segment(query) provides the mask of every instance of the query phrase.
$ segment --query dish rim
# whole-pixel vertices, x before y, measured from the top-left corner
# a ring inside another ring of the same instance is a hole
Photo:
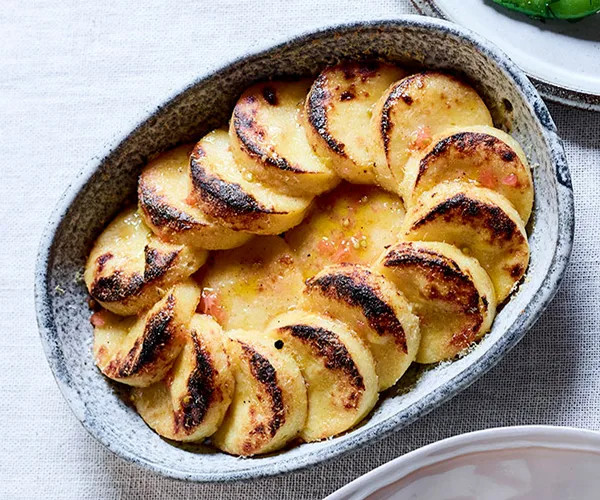
[[[533,83],[539,93],[545,98],[555,103],[586,111],[600,112],[600,93],[591,93],[584,91],[562,86],[549,82],[542,78],[531,75],[524,69],[523,70]],[[431,17],[432,12],[437,18],[458,24],[443,13],[434,0],[411,0],[411,3],[420,14],[427,17]]]
[[[124,133],[117,133],[100,154],[92,159],[76,176],[60,198],[51,214],[40,241],[35,273],[35,305],[42,346],[58,386],[73,413],[88,432],[116,455],[155,473],[180,480],[198,482],[226,482],[252,479],[283,474],[321,464],[387,436],[398,428],[408,425],[465,389],[490,369],[519,342],[544,311],[556,293],[563,278],[572,249],[574,228],[574,203],[570,176],[563,147],[550,114],[538,93],[522,71],[495,45],[470,30],[449,21],[415,15],[406,15],[391,19],[338,23],[307,31],[264,49],[247,53],[221,65],[212,67],[183,87],[173,92],[149,114]],[[55,238],[72,204],[100,166],[131,136],[136,133],[163,108],[171,105],[193,87],[237,67],[280,51],[287,47],[310,43],[311,39],[363,30],[387,29],[391,27],[411,27],[436,30],[457,38],[492,59],[505,76],[513,82],[537,119],[555,169],[558,226],[556,246],[546,275],[524,310],[496,343],[483,353],[477,364],[478,369],[465,369],[451,380],[453,388],[449,390],[448,381],[401,412],[355,436],[352,440],[340,441],[335,447],[319,449],[296,458],[292,463],[282,460],[266,468],[246,468],[234,471],[189,473],[151,462],[122,448],[116,443],[99,435],[93,427],[87,423],[80,408],[75,407],[77,395],[64,378],[63,369],[58,360],[64,357],[60,346],[53,336],[54,323],[51,292],[47,287],[51,273],[52,255]]]
[[[407,477],[407,476],[424,468],[473,453],[506,450],[516,450],[532,447],[538,447],[547,449],[592,452],[600,455],[600,432],[581,428],[546,425],[524,425],[520,426],[497,427],[460,434],[431,443],[387,462],[352,481],[325,498],[325,500],[349,500],[355,498],[350,496],[354,494],[357,498],[363,498]],[[364,483],[371,486],[364,487]],[[579,439],[580,443],[574,443]]]

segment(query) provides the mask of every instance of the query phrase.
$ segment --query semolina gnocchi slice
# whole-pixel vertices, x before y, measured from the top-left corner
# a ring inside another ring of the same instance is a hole
[[[378,381],[372,354],[356,333],[343,323],[331,320],[323,316],[299,310],[284,313],[271,322],[270,336],[274,346],[284,352],[288,352],[296,359],[307,385],[308,411],[306,424],[300,434],[302,439],[308,442],[321,440],[336,435],[349,429],[361,421],[374,406],[378,398]]]
[[[327,267],[315,276],[307,281],[300,307],[304,309],[322,313],[345,324],[359,335],[373,354],[380,392],[394,385],[415,359],[420,344],[419,319],[411,311],[412,307],[401,292],[388,280],[364,266],[351,264],[342,264]]]
[[[219,427],[231,402],[235,383],[223,342],[224,338],[221,328],[213,319],[206,315],[195,314],[192,318],[184,347],[171,369],[165,378],[148,387],[137,387],[132,390],[131,398],[139,414],[150,427],[163,437],[178,441],[199,441],[211,436]]]
[[[317,198],[314,209],[300,225],[287,232],[285,238],[290,245],[296,263],[305,279],[313,276],[328,265],[342,263],[370,264],[379,256],[386,246],[396,242],[403,223],[405,213],[403,203],[397,195],[372,186],[360,186],[343,183],[332,192]]]
[[[487,126],[473,126],[464,128],[449,130],[435,137],[430,145],[410,158],[406,164],[403,189],[404,199],[410,205],[424,192],[433,188],[438,184],[449,181],[471,181],[493,190],[506,197],[516,209],[522,220],[526,223],[531,213],[533,202],[533,184],[530,169],[525,154],[517,141],[501,130]]]
[[[303,286],[302,275],[296,265],[290,248],[282,238],[275,236],[270,236],[255,239],[243,246],[233,250],[215,253],[212,257],[202,281],[203,291],[201,311],[214,316],[225,329],[263,329],[271,319],[294,306],[302,292]]]
[[[219,223],[234,230],[266,235],[281,233],[301,222],[312,201],[311,197],[290,196],[282,194],[246,175],[235,161],[231,151],[227,132],[219,129],[208,134],[197,143],[191,155],[192,200],[202,211]]]
[[[434,363],[453,358],[490,329],[496,310],[496,300],[493,285],[489,277],[475,258],[464,255],[460,250],[449,244],[437,242],[401,242],[387,249],[373,268],[381,273],[402,292],[413,307],[413,312],[419,317],[421,339],[416,361],[423,364]]]
[[[452,182],[439,185],[435,188],[422,194],[412,209],[407,213],[403,233],[405,239],[409,241],[440,241],[449,243],[477,258],[493,282],[498,303],[502,303],[525,274],[529,260],[529,248],[525,228],[517,212],[505,197],[489,189],[462,182]]]
[[[92,318],[94,326],[94,355],[96,364],[105,376],[122,383],[133,386],[146,387],[163,378],[180,352],[185,343],[190,322],[200,299],[200,288],[191,280],[186,280],[173,288],[143,316],[123,318],[106,311],[96,313]]]
[[[148,308],[158,301],[171,286],[194,273],[206,262],[208,251],[164,242],[154,235],[135,208],[130,208],[118,215],[99,236],[90,253],[85,267],[84,278],[90,295],[105,308],[119,315],[132,315]]]
[[[300,117],[305,99],[310,86],[310,80],[298,81],[271,81],[259,83],[246,90],[239,99],[234,108],[229,131],[233,156],[246,173],[273,189],[293,196],[314,195],[331,189],[340,181],[333,170],[315,154],[300,124]]]
[[[394,82],[406,76],[407,72],[393,65],[375,61],[345,62],[338,65],[325,68],[313,83],[307,98],[303,116],[308,138],[319,156],[326,159],[339,176],[348,181],[360,184],[375,184],[374,163],[376,156],[373,150],[375,146],[374,130],[370,125],[374,105],[388,87]]]
[[[147,165],[140,175],[138,186],[138,201],[140,212],[145,222],[152,231],[163,240],[177,244],[183,244],[210,250],[233,248],[242,244],[252,238],[250,234],[232,230],[210,219],[203,211],[189,203],[192,187],[189,172],[190,154],[194,146],[187,144],[162,154]]]
[[[404,179],[404,169],[409,157],[430,145],[433,136],[443,132],[447,128],[456,126],[465,127],[476,125],[484,125],[493,126],[492,118],[485,104],[473,88],[453,76],[438,72],[427,71],[411,75],[390,86],[375,106],[372,125],[378,146],[377,150],[380,155],[376,162],[375,172],[378,183],[383,187],[393,192],[399,193]]]
[[[276,451],[296,437],[305,424],[307,413],[307,400],[305,383],[296,361],[289,353],[276,349],[264,336],[262,332],[246,330],[232,330],[227,333],[226,347],[235,379],[235,389],[231,404],[220,427],[210,440],[220,450],[235,455],[248,456]]]

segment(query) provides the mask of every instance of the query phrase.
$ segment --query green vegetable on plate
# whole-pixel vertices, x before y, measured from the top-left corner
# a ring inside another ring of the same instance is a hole
[[[554,19],[577,20],[596,13],[600,11],[600,0],[492,0],[496,3],[509,9],[521,12],[533,17]]]

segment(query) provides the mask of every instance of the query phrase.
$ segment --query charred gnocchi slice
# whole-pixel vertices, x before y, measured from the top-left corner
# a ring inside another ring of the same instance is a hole
[[[313,198],[290,196],[279,193],[243,172],[231,153],[228,133],[223,130],[214,130],[196,144],[190,159],[192,187],[192,199],[202,211],[230,229],[259,234],[279,234],[301,222]]]
[[[381,273],[402,292],[413,306],[413,310],[420,320],[421,339],[416,361],[420,363],[433,363],[453,358],[489,330],[495,315],[496,305],[495,294],[491,280],[475,258],[464,255],[459,249],[445,243],[429,242],[402,242],[393,246],[386,251],[373,268]]]
[[[197,271],[206,261],[208,254],[206,250],[196,249],[183,245],[176,245],[164,242],[152,234],[134,207],[123,212],[114,219],[97,239],[87,260],[84,277],[90,295],[105,308],[119,315],[133,315],[151,306],[159,300],[171,286]]]
[[[147,424],[160,435],[176,441],[198,441],[210,436],[216,431],[223,419],[231,400],[234,389],[234,379],[223,344],[223,334],[218,324],[210,316],[196,314],[192,318],[184,347],[171,369],[164,379],[148,387],[133,389],[132,400],[137,410]]]
[[[529,218],[533,203],[533,186],[530,169],[525,155],[517,141],[501,130],[486,126],[478,126],[461,129],[453,129],[436,137],[430,145],[410,158],[406,165],[404,181],[404,200],[408,203],[412,203],[424,192],[433,188],[438,184],[449,181],[473,181],[506,197],[516,209],[522,220],[526,222]]]
[[[138,186],[139,208],[145,222],[155,234],[164,240],[172,243],[189,245],[210,250],[232,248],[242,244],[251,238],[250,234],[231,230],[211,220],[197,207],[190,205],[189,200],[192,189],[189,173],[189,158],[194,145],[184,145],[162,154],[146,166],[140,176]]]
[[[401,292],[390,282],[381,275],[371,272],[368,268],[358,265],[347,264],[328,267],[311,279],[307,280],[301,307],[316,312],[321,312],[347,325],[361,337],[373,355],[380,391],[389,388],[400,378],[415,359],[419,346],[420,339],[418,318],[411,312],[411,307]]]
[[[374,105],[386,89],[394,82],[406,76],[405,71],[393,65],[374,62],[346,62],[323,70],[313,84],[306,100],[303,117],[308,137],[318,155],[328,160],[339,176],[348,181],[361,184],[375,184],[375,177],[373,167],[375,156],[373,149],[375,145],[374,130],[370,125]]]
[[[295,305],[302,291],[303,279],[289,247],[282,238],[275,236],[257,238],[237,249],[224,252],[216,252],[212,258],[202,282],[203,286],[202,311],[215,317],[224,328],[229,329],[241,328],[262,329],[271,319]]]
[[[296,263],[305,279],[313,276],[328,265],[342,263],[370,264],[381,254],[385,246],[396,242],[405,216],[404,207],[399,197],[375,187],[353,185],[343,182],[337,189],[320,197],[316,201],[314,209],[300,225],[286,233],[285,238],[290,245]]]
[[[172,289],[142,317],[123,318],[106,311],[95,313],[91,321],[95,324],[94,335],[94,353],[96,364],[105,376],[122,383],[140,387],[146,387],[163,378],[180,352],[186,340],[189,325],[200,298],[200,288],[190,280],[186,280]]]
[[[413,208],[407,214],[403,233],[406,240],[413,241],[442,241],[455,245],[464,252],[477,258],[493,282],[498,303],[502,303],[509,295],[526,271],[529,259],[529,249],[526,232],[519,215],[505,197],[491,190],[466,183],[454,182],[439,185],[435,188],[422,194]]]
[[[377,160],[375,173],[379,184],[383,187],[394,192],[400,192],[404,176],[404,168],[410,156],[422,150],[431,144],[432,137],[453,126],[467,127],[474,125],[484,125],[493,126],[492,118],[482,99],[470,86],[450,75],[437,72],[422,72],[407,77],[389,87],[376,104],[372,124],[375,130],[380,156]]]
[[[285,314],[272,321],[270,334],[274,346],[284,352],[290,353],[297,361],[307,385],[308,413],[306,424],[299,436],[306,441],[315,441],[336,435],[349,429],[361,421],[376,403],[378,396],[378,381],[372,354],[356,334],[341,322],[336,322],[319,315],[297,310]]]
[[[276,451],[292,439],[296,437],[305,424],[307,412],[307,400],[305,384],[297,364],[289,353],[277,349],[257,331],[234,330],[227,333],[228,338],[226,346],[235,379],[235,389],[230,407],[221,426],[212,438],[213,444],[222,451],[235,455],[248,456]]]
[[[310,85],[310,80],[294,81],[272,81],[256,84],[243,93],[234,108],[230,126],[230,133],[233,155],[240,166],[244,169],[247,176],[255,178],[278,191],[295,196],[317,194],[332,188],[339,182],[337,175],[316,155],[308,141],[299,121],[302,107]]]

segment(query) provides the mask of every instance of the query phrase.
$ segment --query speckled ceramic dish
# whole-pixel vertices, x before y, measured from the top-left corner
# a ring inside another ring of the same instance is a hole
[[[600,482],[597,472],[600,467],[600,433],[581,429],[547,426],[522,426],[491,429],[469,433],[443,440],[421,448],[389,462],[362,476],[329,496],[326,500],[375,500],[446,499],[477,500],[560,500],[567,499],[590,500],[597,499]]]
[[[43,346],[60,387],[73,412],[89,432],[119,456],[161,474],[191,481],[232,481],[284,473],[323,462],[368,443],[406,425],[458,393],[491,368],[521,338],[546,307],[556,291],[570,256],[573,233],[573,193],[563,149],[544,103],[523,73],[495,47],[467,30],[443,21],[412,16],[390,21],[338,26],[302,36],[268,50],[242,58],[200,78],[167,101],[124,137],[105,148],[100,161],[93,162],[77,178],[60,201],[42,239],[36,274],[36,305]],[[166,441],[148,428],[134,409],[128,405],[118,386],[106,379],[94,365],[91,352],[92,338],[86,291],[81,274],[92,240],[128,198],[134,197],[137,177],[146,160],[159,152],[198,137],[227,120],[237,95],[254,81],[273,77],[316,74],[320,68],[344,58],[354,59],[363,57],[379,57],[410,65],[444,69],[460,73],[474,84],[492,111],[498,126],[509,126],[531,158],[536,191],[535,208],[530,227],[531,263],[524,284],[497,316],[492,331],[465,357],[402,378],[402,387],[384,394],[375,410],[358,428],[333,439],[297,446],[275,454],[245,460],[223,454],[207,446],[184,447]]]

